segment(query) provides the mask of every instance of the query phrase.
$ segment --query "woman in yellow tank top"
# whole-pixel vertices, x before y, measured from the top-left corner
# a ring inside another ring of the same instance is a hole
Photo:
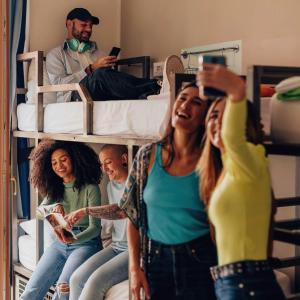
[[[250,102],[247,103],[245,84],[242,79],[221,65],[203,64],[203,70],[198,75],[198,85],[211,87],[224,91],[227,95],[226,99],[217,99],[210,108],[206,118],[206,139],[202,155],[199,164],[202,197],[207,205],[210,219],[215,228],[215,234],[218,253],[218,266],[211,268],[212,275],[215,280],[215,286],[218,299],[223,300],[270,299],[284,299],[283,294],[274,276],[272,269],[267,260],[267,253],[271,211],[271,186],[267,160],[262,142],[262,132],[260,123]]]

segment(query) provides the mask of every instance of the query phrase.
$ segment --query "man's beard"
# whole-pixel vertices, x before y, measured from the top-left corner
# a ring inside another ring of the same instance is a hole
[[[81,42],[89,42],[91,34],[92,33],[85,32],[81,32],[77,31],[73,26],[72,33],[73,37],[80,41]],[[83,37],[83,33],[86,33],[85,37],[84,35]]]

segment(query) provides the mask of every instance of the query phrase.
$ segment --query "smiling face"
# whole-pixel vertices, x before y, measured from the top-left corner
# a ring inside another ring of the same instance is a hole
[[[222,119],[225,107],[225,100],[219,100],[221,101],[216,101],[211,107],[208,113],[207,118],[206,127],[207,137],[211,143],[212,145],[221,150],[224,148],[223,145],[221,137]]]
[[[75,180],[75,176],[73,174],[73,169],[71,160],[70,156],[65,150],[61,149],[57,149],[52,153],[51,158],[51,162],[52,168],[56,175],[63,179],[65,183]]]
[[[127,154],[121,154],[116,151],[115,152],[113,148],[106,148],[102,150],[101,149],[99,156],[100,161],[101,165],[103,171],[108,175],[109,179],[117,182],[120,183],[124,182],[127,178]]]
[[[204,124],[205,115],[207,110],[207,102],[200,99],[199,96],[199,88],[191,86],[193,87],[188,87],[182,90],[179,94],[174,104],[172,114],[172,126],[176,129],[180,129],[192,133],[198,131],[199,127]]]
[[[90,39],[92,32],[92,28],[93,26],[92,21],[83,21],[76,19],[72,20],[68,20],[67,26],[69,35],[69,39],[71,37],[73,37],[80,41],[81,42],[88,42]]]

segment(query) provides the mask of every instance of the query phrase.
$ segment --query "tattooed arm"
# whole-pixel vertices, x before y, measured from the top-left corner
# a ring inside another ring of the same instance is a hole
[[[120,207],[116,204],[109,204],[111,205],[107,205],[96,207],[90,207],[86,208],[86,210],[87,214],[93,217],[98,218],[113,220],[116,220],[126,218],[127,216],[124,211],[120,209]]]
[[[103,219],[116,220],[123,219],[127,217],[124,211],[120,209],[120,207],[116,204],[111,204],[107,205],[82,208],[67,215],[65,218],[69,225],[72,226],[82,218],[87,215],[89,215],[93,217]]]

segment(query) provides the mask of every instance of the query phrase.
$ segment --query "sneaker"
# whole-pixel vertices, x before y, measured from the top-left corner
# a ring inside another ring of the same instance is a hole
[[[166,93],[170,93],[170,82],[171,74],[182,73],[184,73],[184,66],[181,60],[178,56],[174,55],[171,55],[166,58],[164,66],[163,75],[162,87],[160,93],[161,94]]]

